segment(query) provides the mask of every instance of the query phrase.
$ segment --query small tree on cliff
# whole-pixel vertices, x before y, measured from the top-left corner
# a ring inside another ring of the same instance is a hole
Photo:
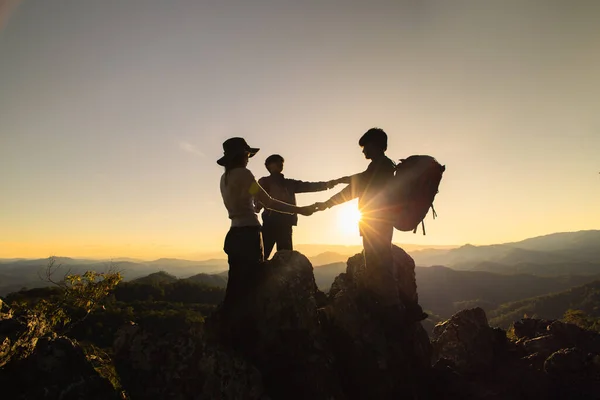
[[[123,279],[121,273],[115,270],[114,265],[110,265],[107,272],[103,273],[88,271],[82,274],[72,274],[68,270],[60,281],[54,278],[61,265],[56,263],[56,257],[51,257],[45,269],[45,276],[41,278],[52,284],[56,290],[52,295],[41,299],[33,304],[29,304],[23,301],[12,306],[20,310],[33,312],[48,321],[52,329],[61,333],[69,331],[72,327],[81,322],[91,313],[100,307],[104,307],[103,303],[108,296]]]

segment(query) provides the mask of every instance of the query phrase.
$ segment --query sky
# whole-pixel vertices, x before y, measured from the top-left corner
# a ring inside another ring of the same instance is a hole
[[[394,242],[445,245],[502,243],[555,232],[600,229],[600,1],[428,0],[316,1],[266,0],[23,0],[2,0],[0,8],[0,257],[186,257],[220,250],[230,223],[219,193],[221,143],[230,136],[241,136],[260,151],[248,166],[257,178],[266,174],[264,159],[275,152],[285,156],[285,176],[308,181],[329,180],[364,170],[367,166],[357,140],[370,127],[382,127],[389,135],[388,155],[394,161],[412,154],[430,154],[447,166],[435,203],[438,219],[426,218],[427,235],[395,231]],[[354,226],[343,221],[357,207],[355,202],[300,219],[294,233],[295,243],[359,244],[360,239]],[[326,192],[297,195],[300,206],[327,199],[343,186]]]

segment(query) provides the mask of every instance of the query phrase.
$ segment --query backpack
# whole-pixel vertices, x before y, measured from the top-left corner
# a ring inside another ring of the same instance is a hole
[[[387,189],[388,199],[394,227],[401,231],[411,231],[415,234],[419,224],[422,224],[423,235],[425,235],[424,219],[431,207],[434,219],[437,215],[433,206],[433,202],[446,167],[436,161],[433,157],[426,155],[413,155],[401,161],[396,167],[395,174]]]

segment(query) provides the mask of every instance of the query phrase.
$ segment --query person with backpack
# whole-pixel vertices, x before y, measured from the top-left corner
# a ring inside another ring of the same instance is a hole
[[[347,177],[325,182],[306,182],[287,178],[282,174],[284,163],[284,158],[278,154],[272,154],[265,161],[265,166],[271,175],[260,178],[258,182],[271,197],[289,204],[296,205],[296,193],[303,193],[324,191],[332,188],[337,184],[347,180]],[[285,214],[271,210],[265,209],[262,214],[263,226],[262,235],[263,233],[264,253],[265,259],[268,259],[276,243],[277,245],[277,251],[284,250],[293,250],[293,240],[292,242],[293,226],[297,226],[298,218],[296,214]],[[256,208],[256,212],[260,212],[263,207],[261,203],[257,201]]]
[[[371,128],[359,139],[359,144],[366,159],[372,160],[365,171],[347,178],[341,178],[343,183],[350,183],[347,187],[327,201],[315,204],[318,212],[343,203],[358,197],[359,201],[359,209],[362,215],[359,225],[359,231],[363,241],[365,264],[366,268],[364,281],[367,289],[374,295],[377,301],[393,315],[397,315],[401,308],[407,309],[405,314],[409,319],[419,321],[429,317],[422,310],[417,302],[401,299],[402,293],[399,292],[393,270],[392,241],[394,226],[394,220],[387,198],[387,187],[394,178],[396,166],[386,155],[387,145],[387,135],[383,129],[377,128]]]
[[[235,137],[226,140],[223,144],[224,155],[216,162],[226,169],[220,179],[220,190],[224,204],[231,222],[231,226],[225,239],[224,250],[228,257],[229,273],[224,302],[224,309],[229,310],[234,305],[238,305],[244,302],[248,292],[256,283],[260,269],[260,265],[264,260],[262,235],[260,222],[254,208],[255,200],[259,201],[267,209],[282,213],[295,214],[310,216],[316,209],[315,205],[302,207],[280,201],[272,197],[259,185],[251,171],[246,168],[249,161],[260,149],[250,147],[243,138]]]

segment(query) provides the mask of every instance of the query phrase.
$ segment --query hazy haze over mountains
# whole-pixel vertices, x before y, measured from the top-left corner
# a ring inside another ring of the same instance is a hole
[[[444,246],[424,249],[418,245],[401,245],[415,260],[418,267],[437,265],[446,268],[417,268],[417,280],[419,291],[425,306],[432,305],[446,313],[455,308],[454,303],[467,300],[483,299],[495,303],[535,296],[560,290],[590,282],[596,275],[600,275],[600,230],[560,233],[529,239],[519,242],[485,246],[464,245],[460,247]],[[126,280],[136,279],[156,272],[163,271],[177,278],[188,278],[197,275],[196,279],[222,286],[228,267],[225,258],[215,258],[199,261],[164,258],[148,261],[125,258],[101,261],[59,257],[56,262],[64,267],[60,271],[78,273],[88,270],[105,271],[111,266],[122,272]],[[297,245],[297,250],[308,256],[315,268],[315,278],[321,290],[327,290],[336,276],[345,271],[345,263],[348,257],[362,251],[360,246]],[[38,287],[47,285],[40,277],[49,259],[28,260],[24,259],[0,260],[0,296],[24,287]],[[509,292],[508,298],[494,295],[497,290]],[[207,275],[223,273],[217,281]],[[583,275],[587,277],[565,278],[569,275]],[[515,275],[506,278],[500,275]]]
[[[558,233],[527,239],[523,241],[510,243],[484,246],[465,245],[457,248],[449,249],[429,249],[412,252],[411,254],[418,266],[444,265],[455,269],[472,270],[488,270],[501,273],[514,273],[523,272],[552,275],[567,273],[578,273],[588,274],[598,272],[597,268],[600,263],[600,230],[589,230],[576,232]]]

